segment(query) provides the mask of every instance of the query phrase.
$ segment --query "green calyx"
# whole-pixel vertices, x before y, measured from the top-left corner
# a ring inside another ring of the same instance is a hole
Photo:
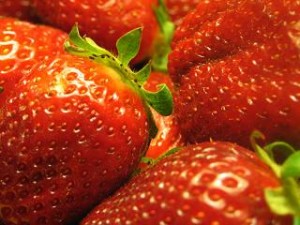
[[[170,155],[172,155],[182,149],[181,147],[175,147],[171,149],[170,149],[162,154],[157,158],[155,159],[148,157],[142,157],[141,159],[141,163],[142,163],[152,166],[156,164],[163,159],[169,156]]]
[[[290,145],[284,142],[275,142],[264,147],[258,146],[256,139],[264,139],[263,134],[258,131],[254,131],[251,136],[251,142],[254,149],[258,155],[273,171],[280,180],[281,186],[276,188],[269,188],[265,189],[265,198],[272,212],[278,215],[292,215],[294,219],[294,225],[300,225],[300,186],[299,182],[300,176],[300,151],[296,150]],[[277,163],[274,158],[275,152],[273,151],[280,151],[278,150],[285,151],[287,156],[285,160],[281,163]]]
[[[79,32],[77,24],[72,29],[69,35],[69,40],[66,41],[64,46],[66,51],[77,56],[86,57],[98,63],[103,64],[117,71],[123,81],[127,83],[140,94],[146,104],[148,116],[150,123],[150,134],[151,138],[154,138],[157,132],[156,126],[152,117],[150,107],[152,108],[160,114],[164,116],[170,115],[173,110],[173,98],[171,92],[166,84],[159,85],[159,90],[156,92],[150,92],[143,88],[143,86],[147,80],[151,72],[151,63],[146,64],[143,68],[136,72],[131,69],[129,65],[130,62],[138,53],[140,46],[142,32],[141,28],[134,29],[121,37],[116,44],[118,55],[117,57],[107,50],[99,46],[91,39],[87,37],[82,37]]]
[[[168,69],[168,56],[171,50],[171,41],[172,41],[175,29],[175,25],[174,24],[171,20],[166,6],[163,0],[158,0],[158,6],[153,9],[155,13],[159,26],[160,26],[161,36],[155,48],[155,52],[152,58],[153,59],[152,66],[154,70],[167,73]]]

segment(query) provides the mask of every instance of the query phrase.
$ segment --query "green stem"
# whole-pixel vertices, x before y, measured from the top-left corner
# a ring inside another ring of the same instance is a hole
[[[159,0],[158,5],[154,10],[156,17],[157,20],[160,27],[161,35],[156,44],[155,48],[155,52],[152,57],[153,62],[152,63],[152,68],[156,71],[158,71],[166,73],[168,72],[168,56],[171,51],[171,41],[172,41],[175,29],[175,25],[171,20],[166,6],[164,1],[163,0]]]
[[[253,148],[256,153],[260,158],[265,163],[270,167],[271,167],[276,176],[279,177],[281,176],[281,169],[279,165],[275,162],[272,156],[274,155],[271,155],[264,149],[257,144],[256,140],[259,139],[264,139],[264,135],[260,132],[258,131],[254,131],[251,136],[250,139],[251,144]]]
[[[300,217],[296,217],[296,215],[293,219],[293,225],[300,225]]]

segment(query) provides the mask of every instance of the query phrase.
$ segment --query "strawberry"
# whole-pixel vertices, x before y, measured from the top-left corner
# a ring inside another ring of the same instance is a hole
[[[178,89],[175,98],[175,114],[179,118],[182,134],[191,143],[201,142],[209,139],[235,142],[243,146],[250,146],[248,137],[254,129],[260,130],[265,134],[267,142],[282,140],[290,143],[296,146],[300,146],[300,103],[300,85],[300,47],[299,42],[300,0],[258,0],[213,0],[211,1],[201,1],[195,10],[187,16],[175,33],[172,45],[172,52],[169,57],[169,65],[170,75]]]
[[[17,19],[2,17],[4,18],[0,18],[0,84],[4,89],[0,96],[0,105],[2,106],[7,99],[10,93],[13,92],[15,84],[26,74],[29,73],[34,65],[52,55],[56,55],[64,52],[62,45],[67,38],[67,34],[59,30],[46,26],[40,25],[36,25],[26,22],[15,20]]]
[[[116,51],[115,44],[116,40],[123,34],[137,27],[143,27],[143,34],[140,52],[134,62],[137,63],[152,55],[153,51],[157,44],[161,42],[161,38],[160,29],[153,9],[157,4],[157,0],[144,0],[140,1],[132,0],[128,1],[120,0],[114,1],[100,0],[91,0],[87,1],[77,0],[60,1],[42,0],[33,0],[34,6],[38,14],[44,22],[60,28],[66,31],[70,30],[74,23],[78,23],[81,32],[92,38],[100,45],[112,51]]]
[[[142,29],[135,29],[117,41],[118,57],[98,46],[89,38],[82,38],[75,26],[70,33],[70,39],[65,43],[66,50],[72,54],[62,54],[50,57],[33,69],[31,73],[21,79],[10,99],[1,109],[0,138],[0,219],[5,224],[28,224],[32,225],[45,224],[57,225],[74,224],[97,203],[117,188],[127,179],[138,164],[141,156],[145,153],[151,138],[155,135],[152,118],[149,107],[152,107],[164,115],[169,115],[172,110],[172,97],[167,87],[162,85],[158,92],[154,93],[147,91],[141,87],[147,77],[150,70],[149,63],[138,72],[133,72],[128,65],[130,61],[137,53]]]
[[[158,132],[154,139],[151,140],[150,145],[147,151],[146,156],[152,158],[156,158],[168,150],[176,147],[183,146],[185,143],[181,135],[177,119],[174,115],[163,116],[156,112],[157,111],[152,110],[153,117],[158,129]],[[174,87],[169,75],[161,72],[152,72],[144,86],[146,90],[153,91],[158,91],[159,85],[163,83],[167,85],[172,92],[174,91]]]
[[[35,21],[36,17],[35,16],[34,10],[32,8],[32,0],[0,0],[0,16],[5,16],[17,18],[22,20]]]
[[[165,3],[168,10],[170,16],[172,20],[178,26],[181,22],[184,16],[192,11],[197,5],[201,0],[165,0]]]
[[[145,225],[162,224],[182,225],[201,224],[231,225],[236,224],[251,224],[264,225],[269,224],[286,225],[290,224],[290,217],[280,217],[271,213],[264,199],[263,193],[265,188],[279,187],[279,182],[274,174],[253,152],[228,142],[208,142],[185,147],[175,153],[164,158],[153,166],[137,175],[111,197],[99,205],[82,221],[81,225],[104,224],[129,224],[134,225],[141,224]]]

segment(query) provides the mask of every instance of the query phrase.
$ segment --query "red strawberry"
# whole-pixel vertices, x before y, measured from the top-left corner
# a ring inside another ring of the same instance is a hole
[[[0,16],[7,16],[17,18],[24,20],[33,21],[36,19],[35,16],[34,10],[32,8],[32,0],[0,0]]]
[[[194,12],[186,16],[182,24],[176,32],[172,46],[173,50],[169,58],[170,76],[179,88],[176,96],[176,115],[178,116],[184,137],[191,143],[199,142],[210,139],[236,142],[244,146],[249,146],[248,136],[255,129],[261,130],[266,136],[268,142],[279,139],[300,147],[300,84],[300,47],[299,42],[300,0],[258,0],[213,0],[211,1],[201,1]]]
[[[168,11],[172,20],[174,21],[176,25],[179,25],[181,22],[184,16],[192,11],[197,5],[201,0],[165,0],[165,3],[168,9]]]
[[[184,141],[181,135],[177,119],[174,115],[163,116],[156,112],[157,111],[152,110],[153,116],[158,129],[158,132],[155,138],[151,140],[150,145],[147,151],[146,156],[154,159],[156,158],[168,150],[177,147],[184,146]],[[158,72],[152,72],[144,87],[150,91],[158,91],[159,85],[163,83],[167,85],[171,91],[174,91],[173,83],[168,75],[164,73]]]
[[[161,113],[167,115],[172,111],[172,104],[168,89],[164,86],[156,93],[151,93],[140,87],[147,77],[149,70],[149,65],[137,72],[130,71],[128,64],[138,51],[138,44],[137,40],[141,34],[141,29],[134,30],[118,41],[118,57],[113,56],[110,52],[94,44],[91,39],[80,37],[77,30],[73,29],[70,35],[70,41],[66,43],[67,50],[85,58],[67,54],[50,57],[34,68],[30,74],[22,78],[9,100],[1,110],[0,139],[0,220],[6,224],[26,224],[35,225],[44,224],[59,225],[76,223],[88,210],[122,184],[128,177],[138,164],[141,156],[145,153],[152,134],[150,129],[152,124],[149,106],[150,104]],[[160,103],[165,107],[160,109]],[[162,98],[167,94],[167,99]]]
[[[35,64],[53,55],[56,55],[63,52],[63,44],[67,37],[66,33],[50,27],[39,25],[34,25],[30,23],[21,21],[11,18],[0,18],[0,84],[4,89],[0,96],[0,105],[2,106],[7,99],[10,93],[14,91],[14,87],[20,78],[29,72]]]
[[[77,22],[81,31],[95,40],[100,45],[110,50],[116,50],[115,45],[116,40],[122,35],[127,32],[138,27],[143,27],[143,35],[140,52],[134,62],[139,62],[147,57],[151,56],[157,42],[160,42],[160,35],[159,26],[154,13],[153,8],[157,4],[157,0],[131,0],[127,1],[121,0],[114,1],[100,0],[72,0],[63,1],[41,0],[33,0],[36,9],[42,20],[56,27],[58,27],[66,31],[69,31],[73,25]]]
[[[234,144],[223,142],[209,142],[186,147],[160,161],[154,166],[145,171],[140,173],[111,197],[98,206],[83,220],[82,225],[103,224],[127,224],[136,225],[141,224],[145,225],[162,224],[174,225],[211,224],[221,225],[248,224],[264,225],[268,224],[289,225],[289,217],[278,217],[271,213],[264,200],[263,190],[268,187],[277,187],[279,183],[276,177],[268,167],[260,161],[255,154]]]

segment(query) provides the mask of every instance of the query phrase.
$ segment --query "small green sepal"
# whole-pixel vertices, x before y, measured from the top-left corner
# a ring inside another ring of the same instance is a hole
[[[167,116],[171,114],[173,110],[173,101],[171,92],[167,85],[163,84],[162,84],[158,86],[159,88],[160,89],[156,92],[150,92],[144,89],[142,89],[142,91],[150,106],[160,114],[164,116]]]
[[[300,153],[299,151],[290,155],[284,162],[281,167],[281,174],[282,178],[290,178],[288,177],[298,178],[296,179],[300,178]]]
[[[293,204],[294,201],[292,201],[287,197],[287,193],[285,189],[286,188],[280,187],[279,188],[269,189],[265,189],[265,198],[272,212],[277,213],[275,214],[283,216],[288,215],[295,215],[299,214],[300,210],[298,204]]]
[[[266,188],[264,191],[265,195],[265,199],[269,207],[273,213],[279,215],[284,216],[289,215],[293,216],[293,225],[300,225],[300,186],[299,182],[300,174],[300,151],[295,150],[292,146],[287,143],[279,141],[270,144],[264,147],[259,146],[256,141],[256,139],[264,139],[264,135],[258,131],[254,131],[251,136],[251,142],[253,147],[257,154],[273,171],[279,180],[281,185],[276,188]],[[275,162],[274,157],[274,151],[281,151],[279,150],[286,151],[287,158],[281,163]]]
[[[142,31],[142,29],[140,28],[136,28],[138,29],[135,29],[123,36],[119,39],[118,40],[116,45],[118,53],[118,58],[124,65],[128,65],[131,60],[138,54],[140,46]]]
[[[148,79],[150,75],[151,71],[151,62],[148,62],[144,67],[137,72],[136,73],[136,80],[138,84],[142,86]]]

